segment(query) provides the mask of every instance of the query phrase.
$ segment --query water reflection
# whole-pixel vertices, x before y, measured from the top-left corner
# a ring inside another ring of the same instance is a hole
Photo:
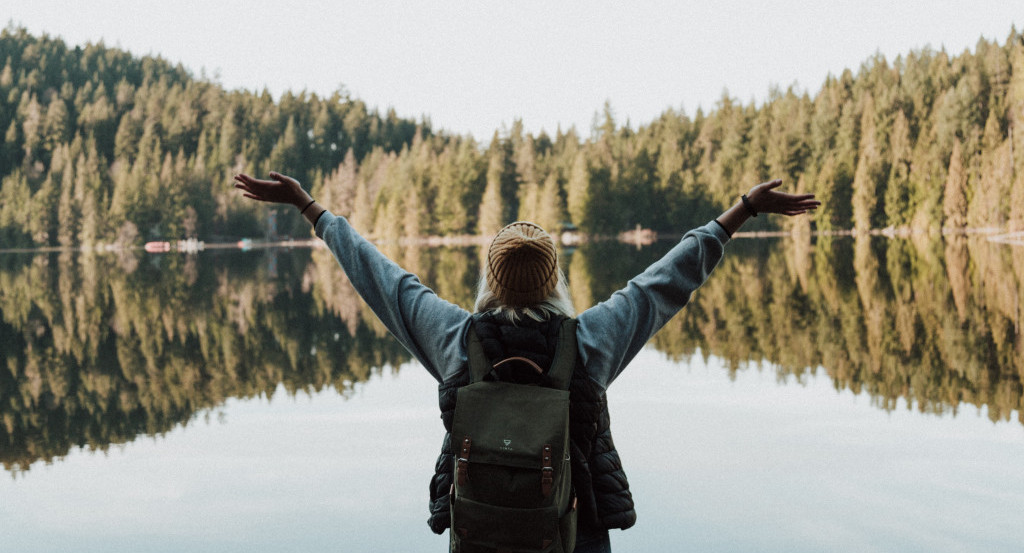
[[[245,252],[207,252],[198,256],[116,257],[65,253],[33,256],[0,256],[0,421],[0,462],[11,472],[65,455],[74,445],[101,449],[145,435],[160,435],[231,399],[337,388],[343,395],[383,367],[396,367],[410,359],[360,301],[328,251],[278,250]],[[695,295],[690,305],[652,340],[655,347],[675,360],[698,354],[723,357],[733,373],[751,361],[771,364],[782,378],[801,380],[819,370],[829,375],[835,388],[868,393],[879,408],[896,409],[900,399],[927,413],[954,413],[963,405],[985,406],[990,419],[1021,419],[1024,346],[1019,329],[1024,275],[1024,249],[959,236],[948,240],[867,238],[836,239],[801,236],[791,240],[735,240],[713,278]],[[566,253],[565,263],[578,309],[606,297],[671,246],[665,242],[640,250],[613,243],[596,243]],[[471,304],[480,265],[476,248],[391,249],[386,252],[448,299],[466,307]]]
[[[700,346],[730,361],[735,368],[744,360],[765,360],[777,366],[778,374],[801,378],[821,366],[837,388],[869,393],[875,405],[892,410],[902,397],[924,413],[955,413],[961,405],[986,406],[991,420],[1007,420],[1014,415],[1024,423],[1021,407],[1024,346],[1019,327],[1022,311],[1019,299],[1024,289],[1024,250],[991,243],[982,238],[957,237],[947,241],[872,238],[821,240],[812,245],[808,237],[780,242],[772,251],[753,258],[730,256],[696,298],[692,309],[655,339],[660,350],[683,354]]]

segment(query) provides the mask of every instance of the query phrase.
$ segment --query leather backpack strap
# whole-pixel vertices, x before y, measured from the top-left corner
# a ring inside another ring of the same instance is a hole
[[[538,375],[542,375],[546,371],[530,359],[523,357],[510,357],[494,364],[492,368],[496,369],[510,363],[517,362],[525,364],[535,371]]]
[[[560,326],[552,365],[548,372],[552,388],[568,390],[578,353],[576,332],[579,322],[573,318],[564,319]]]

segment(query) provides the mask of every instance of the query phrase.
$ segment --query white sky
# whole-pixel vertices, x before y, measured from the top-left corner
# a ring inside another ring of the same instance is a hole
[[[574,126],[587,136],[595,113],[609,100],[619,123],[645,124],[670,106],[692,115],[698,106],[712,108],[724,89],[742,101],[763,100],[772,85],[796,85],[814,94],[828,74],[856,68],[877,51],[889,59],[927,45],[954,53],[973,48],[980,36],[1003,43],[1012,26],[1024,28],[1024,5],[1018,0],[865,0],[746,2],[727,0],[715,2],[649,1],[619,2],[563,2],[524,0],[513,2],[349,1],[211,0],[124,1],[0,0],[0,16],[35,33],[61,37],[73,45],[102,40],[138,54],[158,54],[197,73],[204,69],[228,88],[311,91],[326,95],[342,85],[371,106],[396,109],[400,116],[430,118],[434,126],[488,140],[493,132],[520,116],[530,132]]]

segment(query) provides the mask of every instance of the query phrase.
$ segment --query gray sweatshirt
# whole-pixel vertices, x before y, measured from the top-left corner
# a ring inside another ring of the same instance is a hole
[[[721,226],[714,221],[688,232],[670,251],[606,300],[579,314],[577,335],[579,352],[592,379],[604,390],[619,375],[649,339],[686,304],[690,296],[708,277],[720,259],[729,236]],[[471,320],[470,312],[439,297],[413,274],[401,268],[355,231],[344,217],[325,212],[317,221],[315,231],[336,257],[356,290],[399,342],[441,383],[467,370],[466,337]]]

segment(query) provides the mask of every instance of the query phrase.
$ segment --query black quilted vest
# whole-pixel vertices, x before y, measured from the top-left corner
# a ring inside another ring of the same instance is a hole
[[[591,380],[577,353],[577,361],[570,384],[570,437],[572,481],[578,500],[578,526],[581,531],[631,527],[635,523],[636,515],[628,483],[610,433],[610,420],[605,393]],[[549,367],[552,363],[558,331],[564,317],[541,322],[527,320],[512,324],[504,317],[487,313],[473,315],[474,328],[480,338],[488,359],[495,361],[514,356],[526,357],[542,367]],[[446,432],[430,485],[430,517],[428,522],[433,532],[441,535],[450,525],[449,494],[453,480],[454,457],[450,447],[449,435],[455,410],[457,389],[469,383],[468,368],[439,386],[441,416]]]

